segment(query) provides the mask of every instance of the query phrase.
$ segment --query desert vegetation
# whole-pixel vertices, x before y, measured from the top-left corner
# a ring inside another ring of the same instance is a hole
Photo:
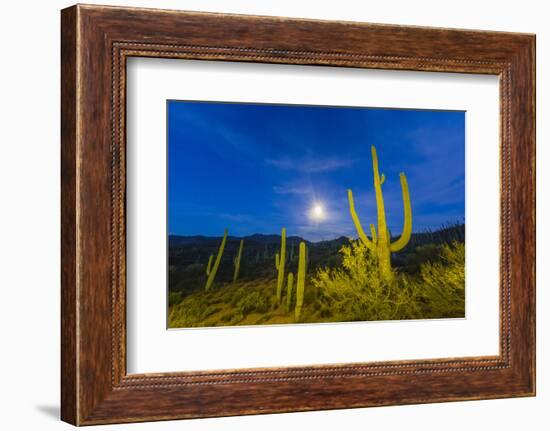
[[[377,255],[359,240],[347,240],[337,251],[338,264],[327,266],[318,263],[310,266],[306,276],[306,256],[303,252],[301,270],[299,257],[291,263],[287,260],[289,270],[281,297],[277,297],[277,271],[274,266],[258,271],[244,264],[243,276],[234,283],[231,278],[229,261],[225,273],[220,272],[220,279],[207,292],[202,286],[191,292],[170,291],[169,327],[192,327],[269,324],[416,319],[435,318],[452,318],[464,316],[464,243],[453,240],[445,242],[421,245],[398,256],[405,264],[392,269],[391,281],[382,280],[378,275]],[[318,261],[332,244],[319,244],[310,247],[313,261]],[[457,225],[456,230],[462,230],[464,225]]]
[[[377,211],[377,227],[370,223],[370,238],[365,232],[356,210],[353,191],[348,189],[349,212],[359,238],[341,238],[313,243],[296,236],[287,237],[286,227],[281,227],[281,235],[254,235],[244,238],[230,237],[227,228],[221,238],[191,237],[171,237],[169,247],[169,327],[191,327],[356,321],[390,320],[464,317],[465,256],[463,224],[447,225],[435,231],[413,233],[413,218],[407,178],[404,173],[400,174],[403,204],[403,231],[397,239],[388,231],[382,187],[386,178],[380,171],[376,149],[372,146],[371,150]]]

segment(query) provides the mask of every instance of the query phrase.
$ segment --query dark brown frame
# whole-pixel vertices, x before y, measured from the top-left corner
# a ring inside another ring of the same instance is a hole
[[[79,5],[62,10],[61,44],[62,48],[62,220],[62,344],[61,415],[63,420],[77,425],[390,405],[535,395],[535,35],[245,16]],[[501,330],[500,355],[493,357],[473,357],[397,362],[365,363],[279,368],[127,375],[125,361],[125,66],[128,56],[138,56],[233,61],[492,74],[500,76],[501,136]]]

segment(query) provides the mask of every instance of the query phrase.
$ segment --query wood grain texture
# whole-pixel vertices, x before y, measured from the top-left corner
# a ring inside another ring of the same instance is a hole
[[[75,425],[372,406],[535,395],[535,194],[534,89],[535,39],[533,35],[230,15],[77,5],[62,12],[62,419]],[[501,134],[501,303],[500,354],[496,357],[445,358],[430,360],[279,368],[126,375],[125,339],[125,250],[126,58],[140,56],[209,60],[494,74],[500,76]]]
[[[61,312],[62,316],[61,327],[61,417],[72,424],[77,422],[78,399],[77,392],[77,338],[76,257],[76,215],[77,211],[76,200],[76,85],[76,65],[77,61],[76,42],[77,29],[76,24],[76,9],[72,8],[62,13],[61,30],[61,209],[61,253],[62,257],[61,276]]]

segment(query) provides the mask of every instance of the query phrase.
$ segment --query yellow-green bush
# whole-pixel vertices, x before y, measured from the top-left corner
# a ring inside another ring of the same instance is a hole
[[[248,294],[242,297],[237,304],[237,307],[240,313],[244,316],[252,312],[263,313],[267,312],[270,307],[270,303],[267,297],[261,294],[257,291],[253,291]]]
[[[169,292],[169,302],[168,300],[169,306],[172,306],[177,304],[180,303],[183,298],[181,294],[181,292]]]
[[[343,246],[340,251],[342,258],[342,267],[333,269],[325,268],[319,269],[312,279],[312,284],[319,289],[319,300],[323,305],[323,315],[330,315],[332,320],[388,320],[445,317],[462,317],[464,313],[464,290],[465,280],[464,276],[465,256],[463,243],[455,243],[442,246],[438,258],[421,264],[418,277],[395,271],[390,283],[379,278],[377,256],[360,241],[350,241],[350,245]]]
[[[418,283],[422,290],[421,295],[426,303],[428,308],[426,317],[444,317],[448,318],[455,317],[463,317],[465,313],[465,248],[464,243],[454,242],[450,244],[443,245],[439,259],[434,262],[427,262],[421,265],[420,270],[420,274]]]
[[[339,320],[355,321],[360,320],[384,320],[416,318],[419,312],[416,302],[417,288],[403,276],[395,273],[390,282],[381,279],[378,274],[378,264],[376,255],[362,241],[350,241],[350,245],[343,246],[340,251],[342,255],[342,268],[330,269],[326,268],[318,270],[311,282],[319,289],[320,295],[319,300],[326,303],[333,316],[338,316]]]

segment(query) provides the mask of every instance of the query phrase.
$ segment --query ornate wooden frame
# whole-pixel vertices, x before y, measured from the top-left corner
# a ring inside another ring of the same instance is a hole
[[[79,5],[62,10],[61,42],[62,50],[62,379],[61,419],[76,425],[373,406],[535,395],[535,35],[367,24]],[[493,357],[446,358],[435,360],[345,364],[320,366],[128,375],[125,366],[125,69],[128,56],[138,56],[233,61],[492,74],[500,76],[501,136],[501,328],[500,355]]]

